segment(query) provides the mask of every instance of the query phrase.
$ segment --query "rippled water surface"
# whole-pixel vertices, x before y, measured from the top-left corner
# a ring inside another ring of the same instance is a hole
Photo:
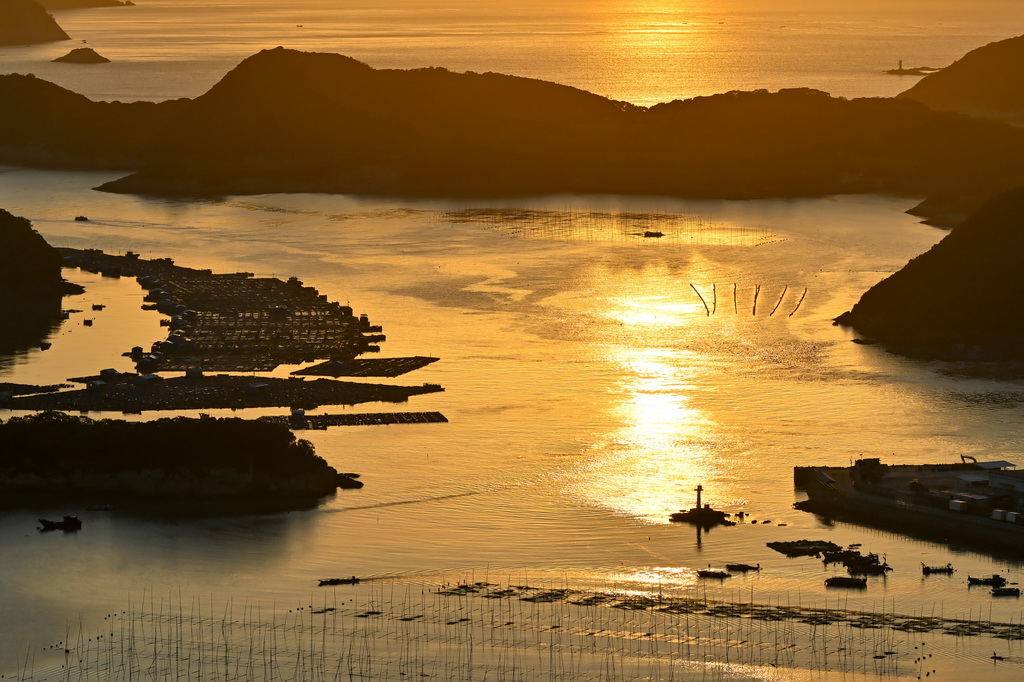
[[[416,397],[402,409],[443,411],[448,424],[341,428],[307,435],[337,469],[362,473],[365,489],[340,493],[313,511],[211,519],[86,511],[81,534],[36,534],[36,518],[63,512],[48,506],[0,510],[0,543],[5,555],[0,594],[0,668],[38,642],[61,638],[68,621],[98,618],[145,591],[278,603],[304,599],[319,578],[355,574],[436,580],[473,579],[563,582],[606,589],[666,590],[715,598],[847,607],[1019,621],[1019,606],[964,587],[967,573],[1022,572],[1017,562],[873,529],[823,521],[792,509],[794,464],[844,464],[861,455],[905,462],[957,461],[959,454],[1017,459],[1024,384],[962,367],[911,361],[850,342],[850,332],[831,324],[863,291],[944,236],[903,213],[915,198],[843,197],[796,201],[706,202],[657,198],[568,196],[456,203],[318,195],[270,195],[188,203],[103,194],[90,190],[113,175],[0,169],[0,206],[29,219],[52,244],[174,257],[182,265],[299,278],[385,327],[384,355],[435,355],[441,360],[395,382],[440,382],[446,392]],[[640,103],[751,86],[808,85],[847,95],[891,95],[908,85],[876,72],[898,58],[942,65],[974,46],[1016,32],[1006,15],[891,13],[856,20],[844,15],[783,15],[623,5],[600,13],[524,6],[516,22],[488,10],[427,4],[319,9],[312,3],[247,3],[244,20],[220,6],[153,0],[133,8],[57,13],[69,32],[116,60],[107,71],[47,63],[69,45],[0,49],[0,68],[36,73],[96,98],[149,99],[199,94],[246,54],[275,44],[345,52],[378,66],[442,65],[543,77]],[[52,336],[53,347],[0,362],[0,381],[53,383],[108,367],[130,368],[120,352],[162,337],[158,314],[141,310],[137,284],[68,270],[88,291],[65,305],[82,310],[103,302],[89,328],[77,312]],[[790,560],[765,548],[765,541],[822,537],[885,554],[897,570],[862,593],[828,596],[820,585],[832,572],[813,559]],[[691,504],[698,483],[712,504],[762,521],[702,533],[666,522],[668,513]],[[761,563],[763,571],[717,584],[699,583],[695,569],[727,562]],[[921,579],[919,565],[955,563],[957,576]],[[1010,661],[993,675],[1015,680],[1021,664]],[[999,641],[1000,650],[1021,657],[1018,644]]]

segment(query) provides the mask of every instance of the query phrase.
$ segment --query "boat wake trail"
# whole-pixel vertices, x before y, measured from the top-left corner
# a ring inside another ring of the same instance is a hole
[[[495,489],[489,489],[447,494],[409,500],[402,500],[387,502],[383,502],[366,505],[324,510],[325,513],[337,513],[397,506],[424,503],[466,497],[492,492]]]

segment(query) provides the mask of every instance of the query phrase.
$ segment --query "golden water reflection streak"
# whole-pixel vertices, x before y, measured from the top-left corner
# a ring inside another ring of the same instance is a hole
[[[585,474],[575,479],[576,494],[586,502],[655,523],[666,523],[668,513],[691,503],[692,489],[699,483],[721,477],[717,443],[719,437],[714,423],[691,405],[696,379],[704,371],[696,354],[677,349],[640,349],[618,345],[610,350],[608,358],[620,368],[618,375],[628,378],[619,388],[621,399],[611,408],[621,426],[591,447]]]

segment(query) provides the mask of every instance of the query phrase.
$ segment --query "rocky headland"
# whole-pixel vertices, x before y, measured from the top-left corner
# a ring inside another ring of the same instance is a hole
[[[334,493],[339,486],[350,487],[352,478],[341,474],[315,453],[310,442],[297,439],[286,426],[242,419],[179,418],[142,422],[97,420],[52,411],[26,417],[13,417],[0,424],[0,489],[6,493],[38,493],[71,495],[83,493],[153,498],[228,499],[319,498]]]
[[[81,288],[64,280],[61,274],[62,256],[32,228],[30,221],[0,209],[0,312],[5,318],[0,327],[0,353],[12,353],[38,344],[58,325],[61,317],[61,302],[64,295],[82,292]]]
[[[1024,359],[1024,280],[1020,276],[1020,265],[1024,250],[1024,187],[1001,195],[989,202],[925,253],[915,258],[900,270],[868,290],[851,310],[839,316],[836,322],[852,327],[868,338],[882,342],[891,350],[912,356],[952,359]]]
[[[1024,76],[1024,35],[984,45],[971,51],[952,64],[922,79],[897,97],[917,101],[937,111],[947,111],[1020,122],[1024,120],[1024,93],[1020,86]]]
[[[25,45],[66,40],[70,38],[41,4],[33,0],[1,0],[0,5],[0,45]]]

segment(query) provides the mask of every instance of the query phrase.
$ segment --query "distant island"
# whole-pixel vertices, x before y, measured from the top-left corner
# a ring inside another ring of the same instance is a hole
[[[0,45],[26,45],[66,40],[70,38],[41,4],[33,0],[3,0],[0,4]]]
[[[992,195],[1024,183],[1024,130],[1000,122],[931,109],[912,97],[846,99],[807,89],[737,92],[641,107],[549,82],[494,73],[456,73],[440,68],[403,70],[375,69],[347,56],[274,48],[247,58],[198,99],[148,103],[98,103],[39,79],[13,74],[0,77],[0,99],[9,104],[0,113],[0,162],[37,167],[131,169],[132,173],[97,189],[169,197],[207,197],[274,192],[315,192],[405,196],[484,197],[564,193],[619,193],[733,199],[822,196],[843,193],[879,193],[928,197],[913,210],[931,223],[952,226]]]
[[[111,60],[101,55],[91,48],[75,48],[65,55],[51,60],[54,62],[85,64],[109,63]]]
[[[913,259],[900,270],[868,290],[851,310],[835,319],[840,324],[845,325],[899,353],[920,357],[954,359],[1024,359],[1024,279],[1020,275],[1020,263],[1024,248],[1024,188],[1019,188],[993,199],[925,253]]]
[[[0,325],[0,353],[13,353],[39,344],[60,323],[62,296],[83,292],[80,286],[65,282],[61,274],[62,256],[31,227],[30,221],[0,209],[0,312],[5,320]]]
[[[940,68],[936,67],[921,66],[917,67],[902,67],[902,60],[896,69],[889,69],[884,72],[888,74],[895,75],[923,76],[931,74],[940,70]]]
[[[845,100],[814,90],[733,92],[644,108],[603,98],[571,87],[494,73],[455,73],[442,69],[378,70],[342,55],[306,53],[278,48],[248,58],[190,105],[161,132],[138,172],[101,186],[101,190],[181,197],[301,191],[428,196],[503,196],[567,192],[652,194],[739,199],[875,192],[922,194],[964,184],[963,167],[977,168],[976,176],[1024,178],[1024,131],[934,111],[912,102],[890,99]]]
[[[11,417],[0,425],[0,491],[6,493],[89,494],[125,497],[209,499],[314,499],[333,494],[339,486],[351,487],[352,478],[341,474],[315,453],[309,441],[298,440],[286,426],[251,420],[182,417],[145,422],[93,419],[56,412],[45,412],[25,417]]]

